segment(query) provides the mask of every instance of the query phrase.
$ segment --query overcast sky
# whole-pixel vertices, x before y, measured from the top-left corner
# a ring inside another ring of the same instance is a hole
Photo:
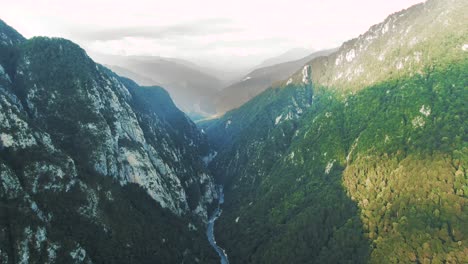
[[[218,0],[129,0],[125,1],[109,0],[82,0],[78,1],[60,0],[41,1],[37,0],[0,0],[0,18],[27,37],[42,35],[68,38],[79,44],[88,51],[110,54],[129,55],[153,55],[167,57],[174,57],[216,63],[220,65],[244,65],[256,64],[264,59],[298,47],[316,50],[338,46],[343,42],[365,32],[371,26],[382,21],[390,14],[422,1],[423,0],[234,0],[230,1]]]

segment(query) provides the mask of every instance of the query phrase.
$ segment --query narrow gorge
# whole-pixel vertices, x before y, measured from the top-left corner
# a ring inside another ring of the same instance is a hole
[[[221,207],[224,202],[224,195],[223,188],[222,186],[218,186],[218,194],[219,192],[218,204],[214,211],[213,211],[212,215],[209,219],[207,227],[207,237],[210,244],[217,253],[219,255],[221,264],[229,264],[228,257],[225,250],[219,246],[217,245],[215,237],[214,229],[216,220],[220,217],[222,212],[222,208]]]
[[[468,7],[467,0],[429,0],[395,13],[337,48],[315,53],[311,56],[287,65],[287,77],[275,81],[276,67],[254,73],[231,86],[255,90],[247,97],[231,101],[238,107],[218,116],[193,121],[178,108],[165,88],[157,85],[143,86],[94,61],[83,48],[71,41],[61,38],[38,37],[26,38],[0,19],[0,264],[49,263],[201,263],[205,264],[334,263],[468,263],[468,30],[466,18]],[[191,76],[178,75],[192,80],[205,75],[192,69],[184,72]],[[196,85],[217,84],[219,79],[210,77]],[[193,97],[197,105],[212,98]],[[177,85],[190,88],[184,80]],[[176,31],[190,31],[176,25]],[[184,62],[173,60],[170,65]]]

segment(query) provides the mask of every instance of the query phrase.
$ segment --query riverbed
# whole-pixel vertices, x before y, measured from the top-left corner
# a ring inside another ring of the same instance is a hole
[[[218,246],[215,239],[214,230],[215,223],[217,219],[218,219],[222,212],[221,206],[224,202],[224,197],[223,188],[220,186],[218,190],[219,195],[218,206],[217,206],[209,220],[207,227],[207,237],[210,244],[214,249],[216,251],[220,258],[220,263],[223,264],[229,264],[228,257],[224,249]]]

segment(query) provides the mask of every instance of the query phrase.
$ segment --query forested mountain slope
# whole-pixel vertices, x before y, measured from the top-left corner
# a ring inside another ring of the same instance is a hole
[[[38,37],[27,40],[0,20],[0,247],[0,263],[151,263],[212,262],[216,260],[203,231],[209,207],[216,195],[212,179],[200,158],[209,151],[206,138],[186,116],[175,107],[167,93],[161,87],[140,87],[131,81],[120,77],[92,61],[80,47],[67,40]]]
[[[217,237],[221,246],[228,249],[231,263],[464,263],[468,261],[468,215],[467,208],[468,116],[468,34],[463,14],[468,12],[467,2],[458,0],[450,1],[431,0],[394,14],[358,38],[345,43],[336,53],[314,60],[282,84],[267,90],[238,109],[227,113],[223,117],[201,124],[219,153],[210,165],[217,179],[225,185],[226,196],[223,214],[219,220]]]

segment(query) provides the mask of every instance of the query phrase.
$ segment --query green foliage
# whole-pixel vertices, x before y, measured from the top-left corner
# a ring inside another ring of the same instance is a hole
[[[189,231],[187,227],[187,221],[162,208],[149,197],[143,189],[135,184],[130,184],[122,187],[116,182],[108,178],[95,175],[86,175],[82,180],[98,195],[99,203],[99,223],[78,213],[80,206],[86,206],[86,199],[82,199],[89,193],[74,187],[69,193],[51,193],[34,197],[45,210],[53,212],[54,216],[49,235],[50,240],[63,241],[74,240],[79,242],[86,250],[93,262],[102,263],[160,263],[191,262],[195,256],[205,263],[215,263],[216,258],[207,243],[199,243],[197,239],[204,238],[204,231]],[[108,193],[112,193],[112,200],[109,199]],[[64,253],[66,249],[62,249]]]
[[[398,81],[423,72],[425,68],[431,65],[448,65],[453,63],[457,64],[467,59],[468,55],[462,48],[468,41],[468,30],[464,16],[468,11],[468,7],[465,0],[430,0],[393,14],[386,18],[382,23],[372,26],[368,31],[356,38],[345,42],[335,54],[309,62],[313,73],[312,77],[315,84],[323,86],[340,91],[346,90],[355,92],[373,85],[392,80]]]
[[[0,45],[0,62],[11,78],[11,82],[0,83],[0,102],[7,125],[2,124],[0,132],[20,137],[29,136],[34,140],[30,147],[0,146],[0,263],[19,263],[26,242],[30,262],[44,263],[51,259],[47,249],[56,248],[56,263],[72,263],[70,252],[80,246],[86,251],[86,259],[96,263],[194,263],[215,263],[218,259],[206,239],[201,219],[189,212],[181,217],[161,207],[144,189],[135,184],[121,185],[120,179],[113,179],[110,173],[96,170],[96,158],[104,157],[104,166],[112,167],[108,158],[123,148],[136,152],[153,147],[164,162],[173,168],[188,193],[191,208],[195,208],[200,200],[200,185],[198,176],[206,171],[200,159],[208,150],[206,139],[193,123],[173,104],[167,93],[160,87],[143,88],[129,82],[122,83],[118,76],[92,61],[81,48],[69,41],[61,39],[32,38],[7,49]],[[142,128],[147,145],[134,139],[132,128]],[[45,229],[44,241],[38,241],[34,234],[40,227]],[[122,123],[133,127],[127,128],[127,134],[122,136]],[[118,166],[130,165],[125,159]],[[26,234],[29,229],[34,233],[30,238]],[[199,229],[189,229],[189,223]],[[160,179],[166,181],[165,174]]]
[[[449,64],[433,65],[420,75],[381,83],[352,94],[345,95],[323,87],[313,87],[314,97],[311,105],[300,117],[274,125],[271,117],[288,110],[287,104],[279,104],[293,88],[277,89],[278,97],[271,98],[272,89],[254,99],[264,104],[256,110],[254,103],[248,104],[220,119],[204,125],[209,135],[228,134],[225,141],[214,136],[215,145],[222,146],[220,156],[213,164],[220,180],[226,183],[226,198],[225,209],[219,221],[217,237],[221,245],[229,250],[230,260],[241,263],[351,263],[436,262],[459,263],[466,262],[468,216],[465,209],[467,201],[466,190],[468,110],[466,106],[468,81],[468,61]],[[239,128],[232,133],[223,126],[228,119]]]

